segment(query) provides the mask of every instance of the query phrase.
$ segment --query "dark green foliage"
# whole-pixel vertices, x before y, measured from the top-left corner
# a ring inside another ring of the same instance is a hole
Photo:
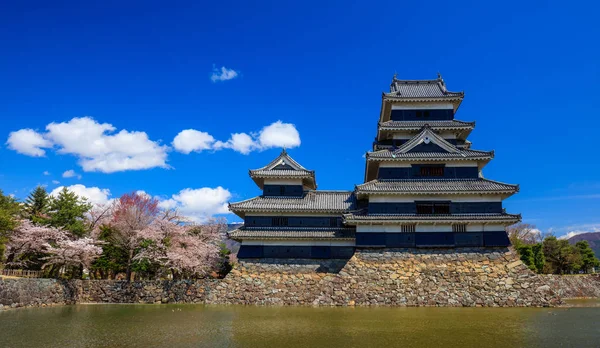
[[[575,247],[579,253],[581,257],[581,270],[586,273],[591,272],[594,267],[600,267],[600,262],[595,256],[594,252],[587,241],[578,241],[575,245]]]
[[[569,244],[567,240],[558,239],[552,236],[544,239],[543,244],[543,250],[546,260],[544,268],[544,273],[563,274],[568,274],[579,271],[581,267],[581,256],[577,248]]]
[[[127,252],[123,249],[113,243],[110,242],[112,237],[115,232],[108,226],[102,226],[100,229],[100,233],[98,239],[106,243],[102,247],[103,251],[100,257],[93,262],[90,271],[98,278],[104,279],[113,278],[119,273],[125,272],[127,264]]]
[[[92,205],[82,198],[78,196],[64,187],[57,197],[53,199],[50,205],[50,215],[47,224],[51,226],[64,229],[79,237],[83,236],[87,231],[87,227],[84,219],[86,214],[92,207]]]
[[[527,265],[531,270],[535,271],[536,269],[534,254],[531,245],[522,245],[517,249],[521,259],[525,265]]]
[[[51,203],[51,199],[44,187],[38,186],[27,198],[25,202],[25,211],[28,217],[31,221],[35,223],[42,224],[46,222],[48,218],[47,214]]]
[[[225,243],[220,243],[219,245],[220,249],[219,253],[220,259],[218,264],[217,267],[219,277],[224,277],[232,270],[233,266],[230,262],[230,256],[231,252],[227,247]]]
[[[11,233],[17,225],[19,216],[21,212],[21,208],[20,205],[13,197],[5,195],[1,189],[0,192],[0,262],[2,262],[4,258],[5,244],[6,244]]]
[[[542,243],[537,243],[532,246],[532,250],[534,255],[534,259],[535,271],[538,273],[542,273],[544,268],[545,262],[545,256],[543,252],[543,247]]]

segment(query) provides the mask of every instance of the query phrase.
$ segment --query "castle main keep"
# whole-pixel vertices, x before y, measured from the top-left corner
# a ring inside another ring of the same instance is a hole
[[[372,150],[366,154],[364,182],[350,191],[318,190],[315,171],[307,169],[293,159],[285,150],[269,164],[249,172],[251,178],[263,192],[261,196],[230,204],[230,210],[245,220],[243,227],[231,232],[230,237],[241,242],[238,259],[292,258],[297,259],[349,259],[357,250],[379,248],[457,248],[464,247],[487,248],[507,247],[510,243],[505,228],[521,220],[519,215],[506,213],[501,202],[518,191],[520,187],[484,178],[483,169],[494,158],[494,151],[474,150],[468,136],[475,127],[475,122],[466,122],[454,118],[464,98],[464,92],[450,92],[440,75],[435,80],[401,80],[393,77],[389,93],[383,93],[376,135]]]

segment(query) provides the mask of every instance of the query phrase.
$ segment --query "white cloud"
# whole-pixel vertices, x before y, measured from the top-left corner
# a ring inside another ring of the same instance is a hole
[[[245,133],[235,133],[231,135],[229,140],[225,142],[217,141],[214,145],[214,149],[217,150],[224,148],[232,149],[243,154],[247,154],[254,150],[258,148],[258,143],[249,135]]]
[[[271,148],[278,147],[292,148],[300,146],[301,142],[299,133],[293,124],[277,121],[265,127],[257,133],[233,133],[228,141],[216,141],[210,134],[191,129],[185,130],[179,133],[175,138],[173,142],[174,147],[180,151],[187,154],[193,151],[198,151],[211,149],[216,151],[227,148],[245,154],[249,153],[256,150],[260,151]]]
[[[568,232],[564,235],[563,235],[557,238],[561,239],[568,239],[574,236],[585,233],[594,232],[600,232],[600,224],[596,223],[591,223],[593,224],[584,224],[572,226],[567,227]]]
[[[43,149],[52,147],[52,143],[41,134],[31,129],[22,129],[10,133],[6,143],[10,149],[14,150],[22,154],[35,157],[40,157],[45,156],[45,152]]]
[[[213,66],[213,70],[211,75],[210,78],[212,82],[223,81],[225,81],[233,79],[237,77],[239,73],[232,69],[228,69],[224,66],[219,69]]]
[[[214,137],[209,134],[205,132],[198,131],[193,129],[188,129],[180,132],[174,139],[172,143],[174,148],[178,151],[183,153],[188,154],[193,151],[199,152],[203,150],[210,150],[212,147],[215,141]]]
[[[283,123],[280,120],[272,124],[263,128],[259,134],[258,139],[261,149],[265,149],[277,147],[281,147],[292,148],[300,146],[301,143],[299,133],[293,124]]]
[[[77,184],[75,185],[67,186],[68,190],[73,192],[79,196],[86,198],[90,203],[97,204],[104,204],[108,203],[113,199],[109,199],[110,195],[110,189],[101,189],[97,187],[87,187],[81,184]],[[64,186],[60,186],[51,191],[50,195],[54,197],[58,196],[58,195]]]
[[[558,237],[558,239],[569,239],[574,236],[584,233],[587,233],[584,231],[572,231],[562,236]]]
[[[141,190],[137,190],[136,193],[139,196],[145,198],[152,198],[151,195],[146,192],[147,191]]]
[[[52,183],[56,185],[60,183],[58,180],[52,180]]]
[[[49,171],[45,171],[44,170],[43,175],[48,176],[50,175],[50,172]]]
[[[219,187],[215,188],[204,187],[197,189],[186,188],[175,194],[171,198],[160,201],[159,206],[164,209],[178,209],[181,214],[188,217],[197,222],[202,222],[216,214],[225,214],[229,213],[227,202],[231,197],[231,193],[226,189]]]
[[[68,178],[77,177],[79,179],[83,178],[82,177],[81,175],[77,173],[73,170],[66,170],[62,175],[63,178]]]
[[[41,134],[29,129],[24,129],[11,133],[7,142],[10,148],[18,152],[32,156],[42,156],[46,153],[42,150],[56,145],[58,154],[72,154],[79,158],[79,163],[84,171],[97,171],[107,173],[130,170],[138,170],[159,167],[167,168],[166,160],[168,147],[151,140],[145,132],[121,130],[115,134],[116,129],[113,125],[106,123],[101,124],[89,117],[74,118],[67,122],[57,123],[51,123],[46,126],[46,133]]]

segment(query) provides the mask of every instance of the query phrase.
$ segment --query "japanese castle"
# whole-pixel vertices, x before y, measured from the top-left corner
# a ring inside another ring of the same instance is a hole
[[[315,171],[307,169],[293,159],[285,150],[269,164],[249,172],[251,178],[262,191],[262,196],[231,204],[229,209],[244,220],[244,226],[230,233],[231,238],[242,243],[237,258],[275,258],[340,259],[350,258],[356,250],[363,248],[444,248],[467,247],[507,247],[510,243],[504,228],[521,220],[520,215],[506,213],[501,202],[519,190],[518,186],[483,178],[482,169],[494,156],[494,151],[471,150],[471,142],[466,140],[476,123],[456,120],[455,115],[464,97],[464,92],[452,92],[447,90],[445,82],[438,73],[438,78],[431,80],[399,80],[394,76],[388,93],[383,93],[377,132],[372,151],[367,152],[364,183],[356,186],[353,191],[337,191],[317,190]]]

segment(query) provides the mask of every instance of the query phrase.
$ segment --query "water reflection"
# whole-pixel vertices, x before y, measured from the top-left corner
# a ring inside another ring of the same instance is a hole
[[[600,307],[544,309],[494,308],[328,308],[156,305],[79,305],[38,309],[23,309],[0,312],[0,347],[265,347],[363,347],[372,346],[437,347],[600,347],[600,331],[596,328],[600,319]],[[585,303],[595,305],[600,302]]]

